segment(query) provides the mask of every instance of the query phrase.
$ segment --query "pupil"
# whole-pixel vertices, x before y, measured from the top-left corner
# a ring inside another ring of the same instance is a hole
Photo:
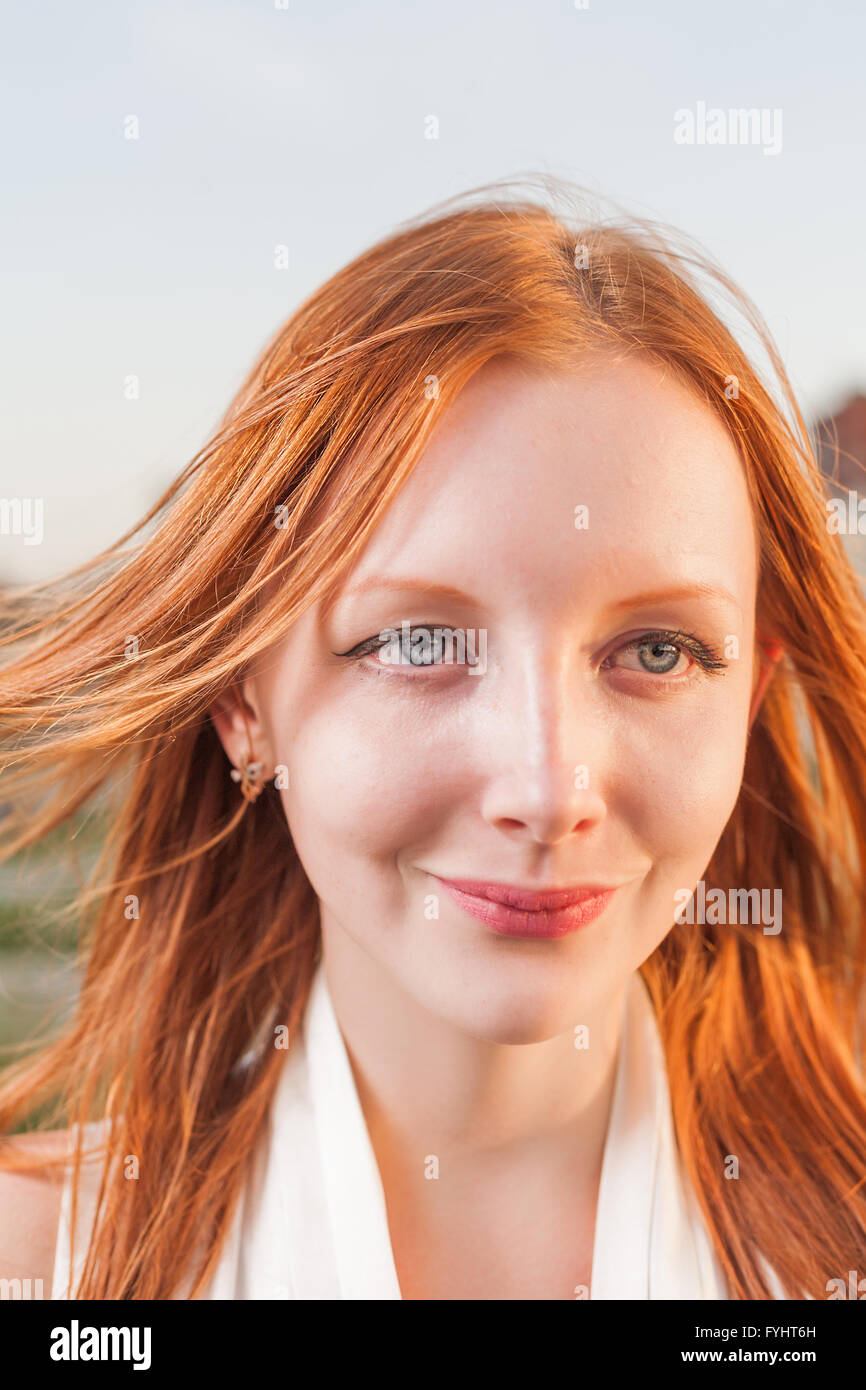
[[[668,671],[675,666],[679,658],[679,651],[669,643],[661,642],[647,644],[649,652],[649,660],[652,664],[652,668],[656,671]]]

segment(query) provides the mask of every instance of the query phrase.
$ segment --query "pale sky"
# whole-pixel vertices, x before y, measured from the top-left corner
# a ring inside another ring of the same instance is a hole
[[[364,5],[315,0],[89,0],[75,5],[50,1],[7,9],[3,28],[3,331],[0,498],[43,498],[43,541],[29,546],[21,534],[0,534],[0,578],[19,582],[59,573],[117,539],[204,442],[262,345],[310,291],[361,250],[439,200],[493,179],[534,171],[564,176],[638,214],[670,223],[698,239],[757,303],[769,322],[808,415],[828,411],[866,383],[866,291],[864,287],[865,8],[859,0],[732,0],[721,6],[686,0],[591,0],[584,10],[568,0],[435,0],[370,0]],[[681,145],[674,140],[675,112],[710,108],[781,111],[781,150],[766,156],[759,144]],[[289,246],[288,269],[274,268],[276,245]],[[140,398],[126,400],[123,382],[134,373]],[[129,116],[138,119],[139,139],[123,138]],[[430,115],[439,119],[439,139],[424,138]]]

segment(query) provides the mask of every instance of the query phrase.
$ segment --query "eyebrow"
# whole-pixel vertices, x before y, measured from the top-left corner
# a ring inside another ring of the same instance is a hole
[[[693,583],[643,592],[608,605],[605,612],[615,613],[628,609],[652,606],[654,603],[674,601],[680,599],[721,599],[733,605],[738,611],[742,611],[740,603],[733,593],[724,586],[697,581]]]
[[[616,614],[626,610],[651,606],[656,603],[687,599],[723,599],[742,612],[741,605],[732,592],[724,586],[697,581],[693,583],[646,591],[609,604],[605,608],[605,614]],[[419,577],[388,577],[372,576],[335,598],[335,603],[375,590],[417,591],[429,595],[455,600],[479,608],[487,607],[480,600],[453,586],[434,583]]]
[[[480,608],[485,608],[484,603],[456,587],[432,582],[419,577],[384,577],[372,576],[336,597],[335,604],[360,595],[372,590],[401,591],[416,591],[432,596],[455,600]]]

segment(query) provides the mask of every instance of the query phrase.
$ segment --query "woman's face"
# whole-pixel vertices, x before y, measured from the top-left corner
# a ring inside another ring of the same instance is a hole
[[[312,607],[245,683],[257,756],[289,769],[283,803],[294,844],[321,904],[326,951],[360,950],[422,1007],[479,1037],[510,1042],[542,1041],[605,1007],[670,930],[680,899],[701,877],[737,800],[743,769],[753,687],[756,540],[742,466],[724,426],[685,388],[647,360],[598,360],[555,375],[502,357],[481,370],[442,419],[420,464],[374,534],[329,610]],[[546,888],[598,886],[615,890],[595,919],[562,936],[505,935],[460,906],[442,879]],[[404,623],[474,632],[468,661],[445,663],[434,648],[421,665],[339,654]],[[237,762],[246,740],[221,731],[230,756]]]

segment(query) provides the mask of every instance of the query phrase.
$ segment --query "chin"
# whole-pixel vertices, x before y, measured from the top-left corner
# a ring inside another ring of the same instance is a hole
[[[467,1029],[472,1035],[492,1044],[520,1046],[547,1042],[567,1031],[545,1016],[527,1012],[523,1015],[492,1020],[479,1027],[477,1023]]]
[[[571,1034],[575,1026],[588,1020],[591,1004],[584,982],[577,983],[574,971],[562,960],[544,962],[542,970],[529,968],[525,961],[515,961],[508,971],[494,968],[460,972],[459,989],[455,982],[442,982],[442,1000],[429,1002],[428,1007],[466,1033],[494,1044],[522,1045],[545,1042],[566,1033]]]

